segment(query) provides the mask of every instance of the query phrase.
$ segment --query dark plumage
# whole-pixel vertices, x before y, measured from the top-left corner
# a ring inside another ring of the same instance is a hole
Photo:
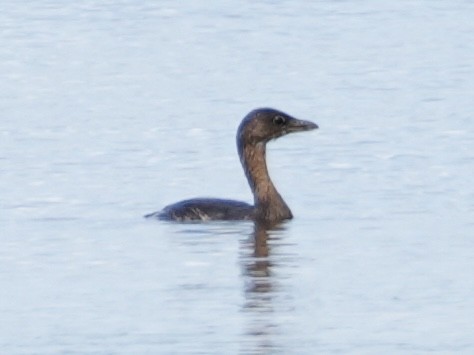
[[[298,120],[283,112],[269,108],[262,108],[251,111],[242,121],[237,132],[237,147],[241,163],[254,196],[254,206],[243,202],[230,200],[209,198],[200,198],[181,201],[165,207],[162,211],[153,213],[145,216],[158,218],[164,220],[188,221],[199,220],[255,220],[265,222],[276,222],[293,218],[292,212],[274,186],[269,176],[266,161],[266,142],[290,133],[311,130],[318,128],[316,124],[309,121]]]

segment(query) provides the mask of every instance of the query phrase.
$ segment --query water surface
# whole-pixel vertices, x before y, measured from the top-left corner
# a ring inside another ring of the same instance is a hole
[[[474,256],[474,189],[472,185],[474,133],[472,94],[474,90],[474,5],[467,1],[437,2],[294,1],[227,3],[211,6],[201,2],[142,4],[130,1],[65,3],[54,1],[5,1],[0,12],[0,109],[0,301],[0,352],[7,354],[199,353],[203,354],[324,353],[474,353]],[[269,167],[274,181],[292,209],[296,219],[268,232],[245,223],[175,224],[145,220],[141,216],[177,200],[201,195],[252,201],[236,152],[234,133],[242,117],[254,107],[271,106],[319,124],[320,130],[286,137],[269,145]]]

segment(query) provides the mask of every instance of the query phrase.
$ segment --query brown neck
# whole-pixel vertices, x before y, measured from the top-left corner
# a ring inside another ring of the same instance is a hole
[[[240,159],[246,175],[249,184],[254,196],[254,203],[256,210],[256,218],[269,221],[277,221],[292,218],[292,214],[289,208],[281,196],[276,189],[269,176],[266,161],[266,143],[249,143],[239,146],[239,151]]]

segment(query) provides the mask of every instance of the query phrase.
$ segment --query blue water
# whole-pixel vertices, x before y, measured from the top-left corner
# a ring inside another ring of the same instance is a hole
[[[68,3],[53,1],[4,1],[0,13],[0,244],[0,354],[274,354],[474,353],[474,189],[473,185],[474,109],[474,4],[467,1],[438,2],[290,1],[206,4],[194,1],[141,4],[133,1]],[[141,216],[181,199],[203,195],[252,201],[235,149],[235,131],[242,117],[254,107],[271,106],[319,124],[320,130],[285,137],[268,145],[268,165],[274,181],[296,218],[273,231],[260,230],[249,223],[176,224],[145,220]]]

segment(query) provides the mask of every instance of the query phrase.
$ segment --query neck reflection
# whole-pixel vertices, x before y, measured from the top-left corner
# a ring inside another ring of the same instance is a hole
[[[249,350],[260,352],[262,351],[277,350],[278,346],[275,343],[278,332],[278,325],[275,319],[275,313],[278,312],[278,305],[275,305],[275,299],[279,292],[278,281],[275,271],[281,263],[272,254],[273,248],[279,248],[275,244],[280,238],[278,231],[285,230],[281,224],[273,225],[259,223],[255,222],[253,232],[249,237],[242,245],[242,253],[241,260],[244,283],[244,290],[245,300],[243,306],[243,310],[247,316],[246,329],[245,334],[247,338],[246,345],[251,347]]]

